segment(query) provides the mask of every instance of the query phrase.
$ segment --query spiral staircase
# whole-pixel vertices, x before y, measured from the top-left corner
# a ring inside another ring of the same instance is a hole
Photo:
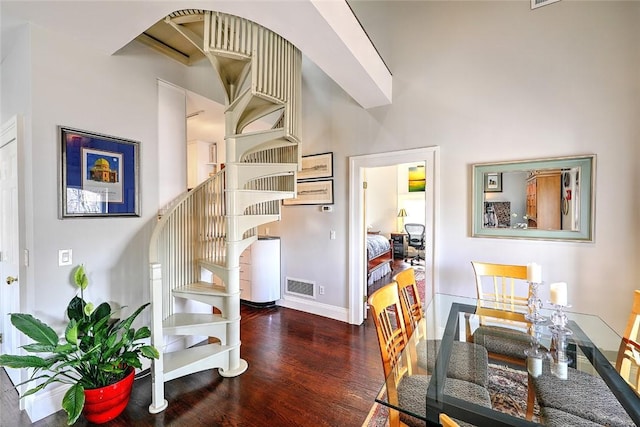
[[[242,374],[249,366],[240,356],[240,272],[239,261],[241,253],[257,239],[257,227],[280,219],[281,200],[294,197],[296,190],[296,176],[300,161],[299,143],[300,129],[301,54],[292,44],[262,26],[242,18],[222,13],[197,10],[184,10],[167,15],[165,22],[207,57],[226,93],[225,132],[226,161],[222,170],[195,188],[179,197],[163,212],[152,234],[149,251],[152,307],[152,343],[162,354],[152,365],[152,401],[149,409],[153,414],[163,411],[168,405],[164,393],[164,386],[167,381],[204,370],[217,368],[222,377],[232,377]],[[205,344],[171,351],[169,344],[175,337],[210,336]],[[260,131],[242,132],[250,123],[269,117],[274,126]],[[189,313],[189,300],[212,306],[209,313]]]

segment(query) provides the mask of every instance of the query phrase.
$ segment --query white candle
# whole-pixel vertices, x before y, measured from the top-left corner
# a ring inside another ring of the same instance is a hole
[[[550,284],[550,299],[551,303],[556,305],[563,306],[568,306],[567,289],[567,283],[563,282],[558,282]]]
[[[527,365],[528,371],[531,376],[535,378],[539,377],[542,373],[542,359],[537,357],[528,357],[527,360]]]
[[[531,283],[542,283],[542,276],[541,265],[540,265],[536,263],[530,263],[528,264],[527,265],[527,281]]]
[[[569,379],[568,378],[568,363],[566,362],[557,362],[556,367],[555,365],[554,375],[560,379],[565,380]]]

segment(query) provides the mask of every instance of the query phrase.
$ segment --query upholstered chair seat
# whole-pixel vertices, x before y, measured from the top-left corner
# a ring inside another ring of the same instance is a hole
[[[601,425],[564,411],[558,409],[546,407],[541,407],[540,414],[542,424],[549,427],[597,427]]]
[[[543,375],[533,379],[536,396],[541,408],[552,408],[583,418],[594,423],[611,427],[633,427],[635,424],[612,392],[601,378],[569,367],[566,381],[552,374],[550,370],[550,362],[545,361],[543,365]]]
[[[473,334],[473,342],[486,348],[489,353],[506,356],[512,359],[517,359],[526,360],[525,350],[530,348],[533,341],[533,336],[525,332],[515,329],[504,327],[489,325],[478,327]]]
[[[402,407],[413,408],[412,412],[419,416],[426,417],[426,393],[431,379],[431,375],[412,375],[403,377],[397,387],[399,403]],[[491,401],[489,393],[487,389],[477,384],[461,380],[451,378],[447,378],[445,383],[444,394],[466,400],[481,406],[491,408]],[[401,412],[400,420],[409,426],[425,426],[425,422]],[[460,422],[460,426],[471,426],[468,423]]]
[[[449,378],[467,381],[481,386],[486,388],[488,381],[488,354],[486,349],[482,346],[466,342],[454,341],[452,346],[450,359],[448,364],[447,377]],[[418,366],[424,369],[428,372],[433,372],[435,361],[441,345],[441,340],[428,340],[426,344],[417,346],[420,350],[417,355]]]

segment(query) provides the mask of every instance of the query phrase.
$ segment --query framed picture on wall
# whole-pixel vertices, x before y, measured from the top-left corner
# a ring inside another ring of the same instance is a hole
[[[484,173],[484,192],[502,192],[502,173]]]
[[[283,200],[283,205],[287,206],[294,205],[325,205],[334,203],[333,192],[333,180],[319,180],[315,181],[297,182],[297,192],[296,198]]]
[[[426,173],[424,164],[415,166],[409,167],[408,172],[408,192],[424,192],[426,187]]]
[[[59,126],[60,149],[59,182],[59,218],[86,217],[139,216],[139,142],[61,126]]]
[[[299,180],[315,179],[324,178],[329,178],[333,177],[333,155],[332,151],[327,153],[312,155],[302,156],[302,165],[301,169],[298,173],[297,178]]]

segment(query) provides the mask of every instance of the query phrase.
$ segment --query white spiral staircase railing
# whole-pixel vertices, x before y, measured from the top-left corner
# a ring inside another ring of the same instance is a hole
[[[241,253],[257,239],[257,226],[280,219],[281,200],[295,195],[300,152],[298,148],[300,128],[301,54],[293,45],[265,28],[245,19],[221,13],[187,9],[172,14],[164,20],[202,51],[210,61],[226,92],[225,133],[226,160],[224,169],[191,191],[178,198],[160,219],[151,237],[149,257],[152,306],[152,342],[161,352],[160,358],[152,363],[152,402],[148,410],[153,413],[162,412],[168,404],[164,397],[164,383],[173,379],[207,369],[217,368],[221,376],[230,377],[239,375],[247,369],[247,364],[240,356],[240,312],[239,261]],[[209,343],[170,352],[165,344],[171,336],[209,336]],[[211,313],[189,313],[183,311],[183,300],[192,300],[211,305]],[[260,131],[242,133],[248,124],[267,117],[277,117],[272,126]]]

